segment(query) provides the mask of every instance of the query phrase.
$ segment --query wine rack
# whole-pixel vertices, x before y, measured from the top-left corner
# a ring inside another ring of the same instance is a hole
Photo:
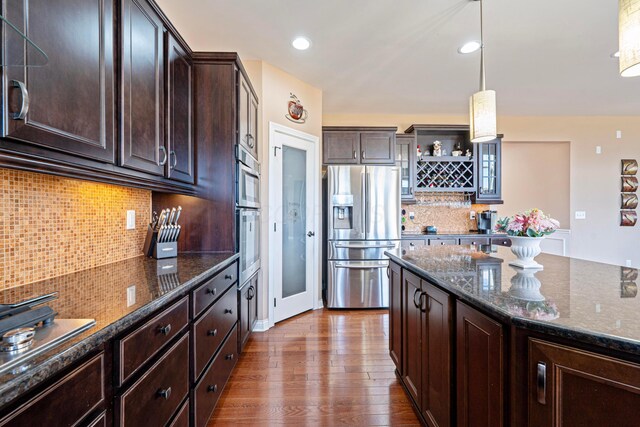
[[[471,192],[475,191],[474,173],[474,160],[470,157],[428,157],[426,160],[422,159],[417,162],[417,190],[427,192],[431,191],[448,192]]]

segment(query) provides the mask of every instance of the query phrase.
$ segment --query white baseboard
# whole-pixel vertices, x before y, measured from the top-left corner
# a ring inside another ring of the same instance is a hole
[[[322,309],[324,308],[324,304],[322,299],[319,299],[317,302],[316,307],[315,306],[314,310],[320,309]]]
[[[255,325],[252,331],[255,332],[264,332],[270,329],[269,323],[269,319],[264,319],[262,320],[257,320]]]

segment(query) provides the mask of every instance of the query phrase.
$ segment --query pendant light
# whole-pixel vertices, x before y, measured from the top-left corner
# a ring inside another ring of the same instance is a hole
[[[640,76],[640,0],[619,0],[619,54],[620,73],[622,77],[629,77]]]
[[[483,1],[479,0],[480,4],[480,16],[481,44],[480,51],[481,55],[480,74],[480,91],[473,94],[470,98],[470,135],[472,143],[477,143],[489,141],[495,139],[497,135],[496,91],[486,89],[483,28]]]

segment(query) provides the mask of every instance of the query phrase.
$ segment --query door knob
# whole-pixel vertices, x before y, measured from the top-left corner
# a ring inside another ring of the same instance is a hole
[[[310,230],[307,234],[308,238],[309,237],[315,236],[315,233],[311,231]]]

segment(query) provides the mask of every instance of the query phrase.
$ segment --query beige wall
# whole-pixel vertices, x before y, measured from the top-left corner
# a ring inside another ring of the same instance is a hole
[[[513,142],[548,141],[570,141],[570,214],[571,242],[568,253],[575,257],[622,265],[629,259],[634,267],[640,267],[640,253],[637,248],[640,241],[640,227],[619,227],[620,159],[625,158],[640,159],[640,116],[598,117],[557,117],[535,116],[527,117],[499,116],[498,130],[505,135],[505,140]],[[323,125],[385,125],[398,126],[401,131],[413,123],[468,123],[468,117],[416,115],[332,115],[326,114],[323,118]],[[519,165],[523,168],[538,170],[545,159],[535,158]],[[587,220],[574,220],[575,210],[584,210],[587,214]],[[616,130],[622,130],[623,139],[616,139]],[[595,153],[596,146],[601,146],[603,151],[600,155]],[[505,193],[504,199],[511,197]],[[505,181],[511,177],[505,176]]]
[[[272,228],[269,222],[269,162],[269,134],[269,123],[272,122],[298,130],[321,138],[322,122],[322,91],[287,73],[263,61],[245,61],[244,64],[250,79],[259,97],[259,109],[261,128],[258,136],[261,167],[262,230],[261,253],[261,273],[262,293],[258,316],[259,319],[266,319],[268,315],[268,302],[267,298],[269,270],[269,239]],[[286,119],[287,109],[290,93],[295,94],[308,112],[308,118],[305,124],[297,124]],[[320,190],[318,196],[316,209],[317,215],[321,215],[321,207]],[[322,236],[319,229],[316,235],[321,243]],[[318,265],[321,265],[321,253],[318,253]],[[321,276],[321,269],[317,275]]]
[[[503,177],[502,188],[504,196],[504,205],[496,206],[501,216],[510,216],[531,208],[538,208],[549,214],[560,222],[561,228],[570,229],[570,145],[569,141],[553,142],[514,142],[504,139],[502,146]],[[539,159],[535,167],[521,167],[531,163],[531,159]]]

